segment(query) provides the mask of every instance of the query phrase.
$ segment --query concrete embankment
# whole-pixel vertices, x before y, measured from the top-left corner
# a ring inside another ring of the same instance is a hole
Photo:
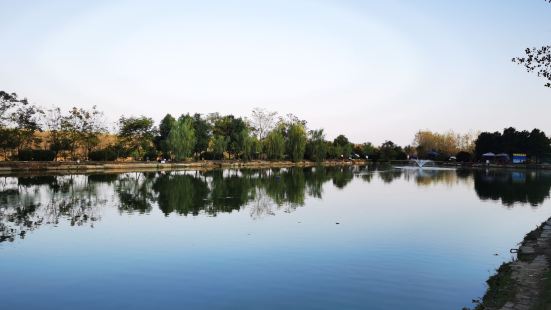
[[[479,310],[551,310],[551,218],[536,229],[526,235],[518,250],[517,259],[511,262],[503,264],[498,270],[496,274],[487,281],[488,285],[488,289],[480,304],[474,309]]]
[[[13,172],[30,171],[74,172],[105,171],[144,171],[167,170],[184,170],[188,169],[199,170],[204,170],[220,168],[276,168],[299,167],[308,167],[315,166],[320,164],[324,166],[340,166],[359,165],[366,164],[368,161],[360,160],[334,161],[326,161],[319,163],[308,161],[293,162],[289,161],[202,161],[161,163],[155,162],[4,162],[0,163],[0,173],[4,174]]]

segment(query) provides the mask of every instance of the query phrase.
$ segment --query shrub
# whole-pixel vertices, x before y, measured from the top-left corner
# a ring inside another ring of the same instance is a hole
[[[207,160],[215,160],[220,159],[220,156],[217,156],[214,152],[206,151],[207,152],[203,152],[200,156],[200,159]]]
[[[25,150],[19,150],[17,158],[21,161],[53,161],[55,158],[55,152],[50,150],[32,149],[27,149]]]
[[[158,152],[154,149],[151,149],[147,150],[143,157],[143,160],[146,161],[153,161],[157,160],[158,154]]]
[[[115,161],[117,158],[117,154],[114,150],[110,149],[103,149],[101,150],[91,151],[88,156],[90,160],[97,161]]]
[[[17,159],[21,161],[32,161],[32,150],[28,149],[24,149],[26,150],[19,150],[18,154]]]
[[[456,154],[456,161],[459,162],[468,162],[472,161],[472,156],[470,153],[463,151],[461,151]]]

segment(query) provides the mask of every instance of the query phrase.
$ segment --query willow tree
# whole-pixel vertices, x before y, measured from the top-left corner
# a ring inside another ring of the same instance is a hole
[[[249,160],[253,159],[254,155],[259,152],[259,143],[258,139],[254,136],[251,136],[249,130],[245,129],[241,131],[241,142],[242,140],[241,154],[240,158],[243,160]]]
[[[176,160],[183,160],[190,157],[192,155],[195,145],[196,141],[195,132],[193,125],[193,119],[189,115],[185,115],[180,117],[173,125],[168,136],[167,144],[169,149],[173,154]]]
[[[274,160],[278,160],[283,159],[285,150],[285,138],[279,130],[272,130],[268,134],[264,140],[264,151],[269,159]]]
[[[290,125],[287,132],[287,152],[292,160],[296,162],[302,160],[304,157],[306,147],[307,137],[305,126],[301,123],[297,122]]]
[[[320,162],[326,159],[327,155],[327,146],[325,142],[325,135],[323,129],[317,130],[311,130],[309,133],[309,138],[307,144],[307,150],[309,155],[308,158],[317,162]]]

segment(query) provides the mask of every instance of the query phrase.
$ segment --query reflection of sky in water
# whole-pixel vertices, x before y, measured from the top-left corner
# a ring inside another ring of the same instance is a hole
[[[381,172],[329,169],[315,173],[309,170],[277,171],[259,173],[228,171],[202,174],[190,172],[167,175],[126,174],[104,178],[76,176],[44,179],[54,186],[34,185],[32,179],[24,179],[4,178],[0,186],[4,193],[17,188],[19,196],[1,195],[3,225],[10,224],[7,220],[18,200],[40,204],[34,213],[45,219],[22,239],[16,236],[13,242],[0,242],[0,297],[5,308],[152,308],[160,305],[182,308],[289,308],[453,309],[469,305],[471,299],[483,294],[485,280],[500,263],[511,258],[509,251],[526,233],[551,215],[548,198],[551,176],[547,173],[479,171],[406,172],[398,170]]]

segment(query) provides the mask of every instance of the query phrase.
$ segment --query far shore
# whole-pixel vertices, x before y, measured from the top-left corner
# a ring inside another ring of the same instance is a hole
[[[200,161],[176,162],[168,162],[162,163],[154,161],[146,162],[120,162],[116,161],[106,162],[99,162],[87,161],[77,162],[73,161],[57,162],[40,162],[18,161],[10,161],[0,162],[0,173],[20,172],[31,171],[42,172],[46,171],[57,172],[65,172],[110,171],[137,171],[168,170],[207,170],[221,168],[281,168],[296,167],[333,166],[367,165],[367,160],[336,160],[319,162],[307,161],[291,162],[293,161],[274,161],[254,160],[250,161],[230,160],[202,160]]]
[[[285,161],[251,160],[252,161],[230,160],[207,160],[176,162],[168,162],[162,163],[155,161],[144,162],[140,161],[133,161],[129,162],[121,161],[62,161],[58,162],[34,161],[6,161],[0,162],[0,174],[4,174],[14,172],[43,172],[47,171],[56,172],[65,172],[122,171],[183,170],[208,170],[220,168],[277,168],[300,167],[329,166],[345,166],[375,164],[382,165],[387,164],[399,166],[408,165],[412,165],[411,161],[406,160],[385,162],[360,159],[351,160],[328,160],[320,162],[308,161],[304,160],[299,162]],[[506,169],[551,170],[551,165],[547,164],[494,164],[472,163],[442,162],[434,162],[435,166],[442,167],[476,169]]]

